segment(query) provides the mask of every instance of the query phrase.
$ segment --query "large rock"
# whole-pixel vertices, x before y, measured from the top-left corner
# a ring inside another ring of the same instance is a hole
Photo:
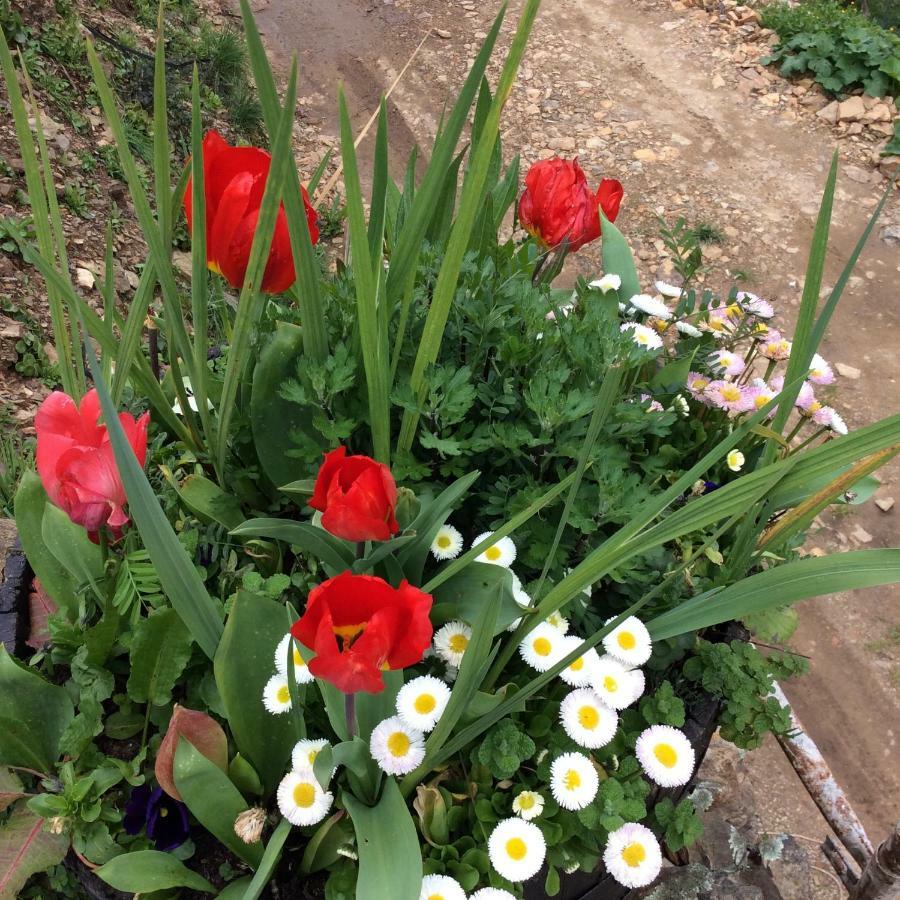
[[[839,121],[857,121],[865,117],[867,111],[862,97],[857,95],[848,98],[838,104],[838,117]]]

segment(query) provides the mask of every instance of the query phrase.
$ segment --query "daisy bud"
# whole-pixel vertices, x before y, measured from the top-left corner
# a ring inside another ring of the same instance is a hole
[[[245,843],[252,844],[260,841],[267,817],[264,809],[257,807],[252,807],[239,814],[234,822],[234,829],[237,836]]]
[[[49,820],[48,827],[49,834],[60,835],[64,833],[67,826],[66,818],[61,816],[54,816]]]

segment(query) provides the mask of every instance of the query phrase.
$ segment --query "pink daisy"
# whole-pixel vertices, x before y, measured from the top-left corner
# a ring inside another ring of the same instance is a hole
[[[820,385],[828,385],[833,383],[835,379],[834,374],[829,364],[818,354],[814,354],[810,365],[809,376],[809,380],[814,383]]]
[[[741,387],[729,381],[719,380],[709,383],[705,393],[714,406],[735,413],[743,412],[748,410],[752,401]]]
[[[781,361],[789,359],[791,349],[791,342],[786,339],[777,330],[771,329],[762,337],[760,345],[759,351],[762,356],[770,360]]]
[[[649,405],[646,411],[649,412],[663,412],[664,408],[659,401],[653,399],[651,395],[644,393],[640,395],[641,404],[649,401]]]
[[[720,370],[729,376],[736,376],[741,374],[745,369],[745,364],[742,358],[738,355],[725,349],[716,351],[709,356],[709,362],[712,367]]]
[[[686,382],[686,387],[688,391],[694,399],[706,405],[710,405],[710,401],[705,392],[711,381],[709,377],[696,372],[689,372]]]
[[[774,307],[767,301],[750,292],[742,292],[737,293],[736,298],[743,308],[747,311],[758,317],[767,319],[773,317],[775,313]]]

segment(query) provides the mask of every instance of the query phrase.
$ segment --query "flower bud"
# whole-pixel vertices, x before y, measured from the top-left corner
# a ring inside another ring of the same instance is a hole
[[[240,813],[237,817],[234,824],[234,830],[237,836],[244,842],[248,844],[253,844],[260,841],[267,817],[264,809],[257,807],[252,807]]]

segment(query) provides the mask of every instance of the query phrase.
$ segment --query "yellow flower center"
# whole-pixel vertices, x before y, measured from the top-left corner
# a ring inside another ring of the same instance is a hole
[[[440,535],[437,539],[437,544],[440,548],[445,549],[451,547],[451,540],[449,536],[445,535]]]
[[[402,757],[406,756],[410,748],[410,741],[407,735],[402,732],[394,732],[389,737],[387,741],[387,749],[394,757]]]
[[[615,678],[610,675],[606,675],[604,679],[603,683],[606,690],[610,692],[616,692],[618,689],[618,684]]]
[[[818,401],[814,401],[809,405],[808,412],[809,414],[813,414],[818,411],[822,409],[822,404]]]
[[[169,812],[168,808],[162,807],[159,811],[160,817],[164,817],[168,816]]]
[[[620,647],[625,650],[630,650],[634,649],[637,643],[636,639],[633,633],[627,631],[623,631],[618,634],[617,640]]]
[[[578,712],[578,719],[581,726],[586,729],[591,730],[595,729],[598,725],[600,719],[599,714],[595,707],[586,705],[580,708]]]
[[[501,556],[501,552],[497,546],[490,546],[485,552],[485,557],[489,560],[493,562],[499,560]]]
[[[544,637],[538,637],[533,643],[533,651],[540,656],[545,657],[551,653],[552,649],[551,641]]]
[[[659,743],[653,749],[654,755],[659,762],[661,764],[667,768],[671,768],[675,766],[678,760],[677,752],[670,744],[664,743]]]
[[[452,652],[457,653],[464,653],[468,646],[469,640],[464,634],[459,633],[452,635],[449,639],[449,647]]]
[[[319,752],[318,750],[313,749],[308,752],[308,761],[311,767],[314,764]]]
[[[433,893],[428,896],[427,900],[445,900],[445,895],[437,893]]]
[[[413,706],[418,714],[427,714],[433,712],[437,704],[435,697],[430,694],[421,694],[415,698]]]
[[[621,859],[630,867],[637,867],[646,859],[646,851],[642,844],[636,842],[632,842],[624,847],[621,852]]]
[[[293,660],[295,667],[305,667],[306,663],[298,650],[294,647],[293,654]]]
[[[570,769],[566,773],[563,780],[564,785],[567,790],[574,790],[581,786],[581,778],[578,772],[574,769]]]
[[[727,384],[721,388],[720,393],[723,399],[727,402],[738,402],[741,398],[741,393],[739,388],[735,385]]]
[[[579,672],[583,669],[585,664],[584,657],[580,657],[570,664],[569,669],[575,672]]]
[[[710,383],[708,379],[702,378],[696,378],[693,383],[693,388],[698,391],[701,391],[706,389]]]
[[[518,805],[520,810],[526,811],[532,809],[535,805],[534,795],[530,793],[523,793],[518,796]]]
[[[303,808],[309,808],[314,804],[316,793],[314,785],[308,782],[301,782],[296,785],[293,792],[293,798],[296,806]]]
[[[764,394],[760,394],[754,398],[754,403],[757,410],[762,408],[768,403],[771,398]]]
[[[279,688],[276,695],[277,702],[284,704],[289,703],[291,698],[289,688],[287,685],[284,685]]]
[[[521,838],[515,837],[510,839],[506,843],[506,851],[509,857],[516,861],[521,861],[527,854],[527,846]]]

